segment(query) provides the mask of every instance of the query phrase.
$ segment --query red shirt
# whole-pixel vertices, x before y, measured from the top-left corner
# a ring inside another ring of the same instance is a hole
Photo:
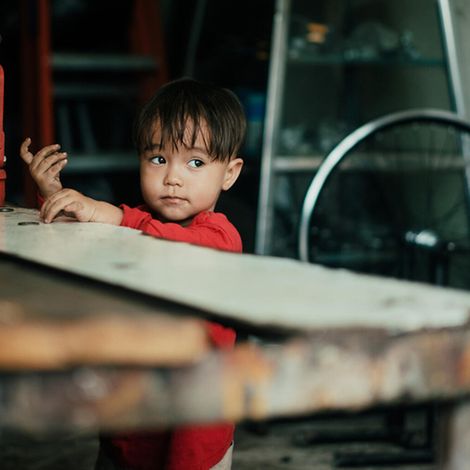
[[[121,434],[101,438],[102,449],[120,466],[130,469],[141,470],[207,470],[218,463],[223,457],[233,441],[234,425],[226,423],[198,426],[183,426],[168,432],[137,432]],[[242,252],[242,243],[239,233],[222,213],[204,212],[197,215],[188,226],[184,227],[174,223],[163,223],[155,219],[145,207],[132,208],[121,204],[124,214],[121,225],[141,230],[150,235],[166,239],[185,242],[226,251]],[[209,336],[214,346],[221,349],[234,347],[235,339],[235,331],[212,322],[206,322]]]
[[[211,212],[202,212],[195,216],[188,226],[183,227],[175,223],[163,223],[153,217],[144,205],[137,208],[131,208],[125,205],[119,206],[123,211],[123,218],[120,225],[141,230],[146,233],[159,238],[190,243],[196,245],[219,249],[225,251],[242,252],[242,242],[239,234],[235,227],[230,223],[225,215],[221,213]]]

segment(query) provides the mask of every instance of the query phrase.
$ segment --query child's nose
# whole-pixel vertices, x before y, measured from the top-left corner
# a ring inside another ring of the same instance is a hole
[[[182,184],[182,179],[180,174],[178,170],[175,166],[169,165],[168,168],[167,172],[165,176],[165,184],[172,185],[177,185],[181,186]]]

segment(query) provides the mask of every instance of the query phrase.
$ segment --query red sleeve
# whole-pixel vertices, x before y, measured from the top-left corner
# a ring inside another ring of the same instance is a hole
[[[164,223],[154,219],[150,213],[139,208],[131,208],[123,204],[119,207],[123,210],[123,218],[120,225],[141,230],[146,233],[153,236],[164,239],[189,243],[201,246],[219,249],[225,251],[238,252],[242,252],[242,243],[239,233],[222,213],[206,212],[197,215],[189,226],[183,227],[175,223]]]
[[[228,328],[216,323],[206,321],[205,322],[209,337],[213,345],[218,349],[232,349],[235,343],[236,335],[235,330]]]

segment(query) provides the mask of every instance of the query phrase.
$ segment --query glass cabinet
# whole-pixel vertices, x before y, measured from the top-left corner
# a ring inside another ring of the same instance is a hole
[[[456,110],[456,81],[451,77],[449,39],[453,29],[443,21],[447,2],[431,0],[348,0],[278,0],[274,17],[266,115],[262,159],[256,242],[256,253],[280,256],[297,257],[297,230],[301,206],[307,186],[323,158],[342,138],[367,121],[395,111],[422,107]]]

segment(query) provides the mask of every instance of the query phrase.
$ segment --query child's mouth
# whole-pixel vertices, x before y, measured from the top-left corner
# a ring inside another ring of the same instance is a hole
[[[167,196],[169,197],[163,197],[162,199],[165,204],[172,205],[178,205],[184,203],[186,200],[182,198],[176,197],[171,197]]]

